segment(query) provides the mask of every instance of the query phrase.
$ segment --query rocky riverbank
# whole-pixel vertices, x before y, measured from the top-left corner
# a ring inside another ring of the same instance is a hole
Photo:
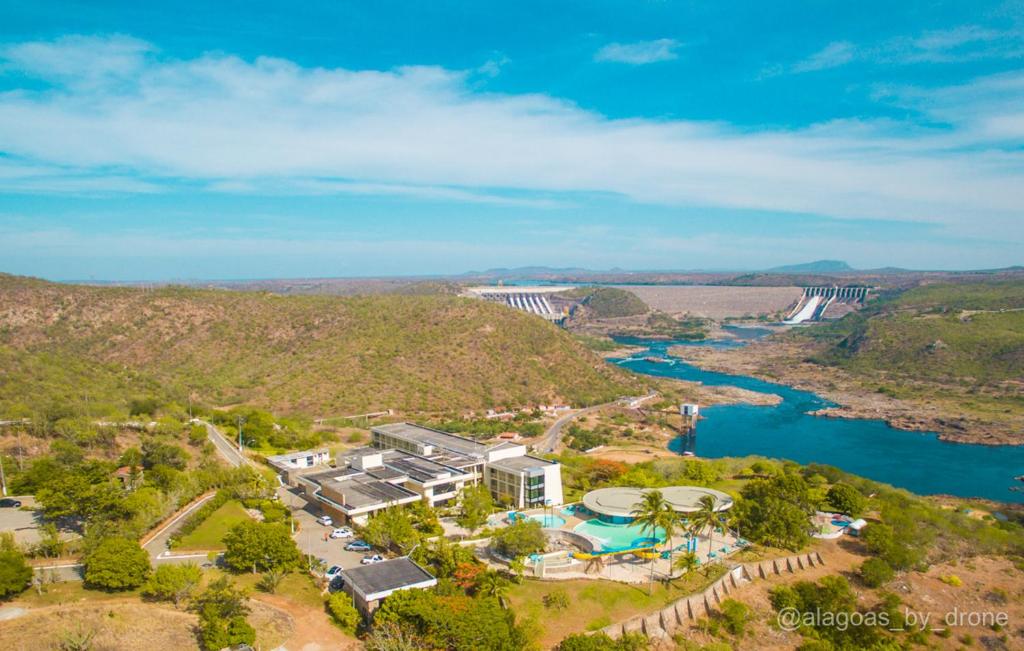
[[[805,346],[791,342],[766,340],[757,342],[741,348],[725,349],[706,347],[677,346],[669,350],[671,354],[706,370],[749,376],[815,393],[840,406],[816,411],[815,415],[838,418],[876,419],[885,421],[892,427],[910,431],[936,432],[940,439],[953,442],[992,445],[1024,445],[1024,414],[1010,410],[972,410],[964,408],[972,398],[959,394],[962,389],[924,380],[902,380],[903,384],[914,391],[914,398],[895,397],[878,391],[880,380],[855,375],[838,368],[823,366],[806,361],[810,351]]]

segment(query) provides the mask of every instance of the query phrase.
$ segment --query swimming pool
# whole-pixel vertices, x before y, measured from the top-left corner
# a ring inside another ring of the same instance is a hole
[[[540,522],[543,528],[559,528],[566,524],[566,520],[560,516],[547,514],[539,514],[528,516],[528,519]]]
[[[628,549],[648,545],[656,544],[665,540],[665,531],[659,528],[652,537],[650,530],[643,529],[638,525],[608,524],[597,519],[593,519],[581,523],[574,528],[575,532],[585,535],[599,542],[601,546],[600,552],[617,549]]]

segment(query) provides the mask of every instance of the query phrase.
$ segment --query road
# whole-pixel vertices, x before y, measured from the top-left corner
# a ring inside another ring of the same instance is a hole
[[[170,551],[168,544],[171,537],[187,520],[189,516],[215,496],[217,492],[210,492],[178,512],[159,529],[154,534],[143,546],[150,554],[151,558],[155,562]]]
[[[223,435],[215,426],[208,422],[197,419],[199,423],[204,425],[207,430],[208,438],[213,444],[220,456],[226,460],[231,466],[238,467],[244,464],[248,464],[253,465],[253,462],[246,457],[230,442]]]
[[[543,440],[536,447],[536,451],[543,453],[552,453],[560,442],[561,432],[566,425],[576,418],[612,405],[638,399],[641,403],[657,396],[656,392],[637,399],[630,397],[620,398],[614,401],[593,406],[573,411],[557,419],[548,429]]]

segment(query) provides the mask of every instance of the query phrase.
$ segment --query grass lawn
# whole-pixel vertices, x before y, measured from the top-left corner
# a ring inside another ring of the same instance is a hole
[[[245,522],[251,519],[239,501],[230,500],[215,511],[193,531],[181,539],[180,544],[174,549],[178,551],[201,550],[219,550],[224,549],[222,539],[232,527],[241,522]]]
[[[680,598],[700,591],[724,573],[725,567],[716,564],[708,577],[701,572],[693,572],[667,585],[656,582],[652,594],[648,594],[646,585],[632,585],[604,580],[577,580],[544,582],[526,579],[522,584],[513,586],[508,597],[512,608],[520,619],[530,621],[540,632],[538,641],[543,648],[550,648],[569,634],[594,630],[639,614],[653,612]],[[569,606],[563,610],[554,610],[544,607],[544,596],[560,590],[567,594]]]
[[[70,581],[46,585],[44,593],[40,594],[33,588],[21,593],[12,603],[13,605],[33,607],[40,607],[74,603],[108,601],[120,601],[139,597],[140,589],[120,592],[110,592],[86,589],[81,581]]]

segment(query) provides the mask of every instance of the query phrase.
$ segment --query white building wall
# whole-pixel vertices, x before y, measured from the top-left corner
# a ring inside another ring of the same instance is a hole
[[[561,468],[560,464],[552,464],[544,468],[545,481],[545,499],[550,501],[550,505],[561,505],[564,501],[561,477]]]

